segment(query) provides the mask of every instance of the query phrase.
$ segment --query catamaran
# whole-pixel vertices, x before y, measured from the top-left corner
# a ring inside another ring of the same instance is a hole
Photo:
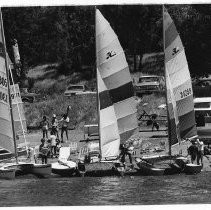
[[[196,124],[195,119],[194,109],[193,96],[192,84],[187,62],[184,48],[181,40],[174,23],[166,9],[165,9],[163,5],[163,31],[165,66],[166,94],[167,106],[168,128],[169,152],[169,156],[173,158],[176,156],[181,156],[177,159],[176,163],[187,161],[187,158],[182,157],[182,153],[181,144],[185,142],[185,139],[191,139],[197,136]],[[200,166],[193,164],[185,164],[189,172],[191,171],[194,173],[199,172],[202,166]],[[164,174],[166,170],[165,168],[160,168],[160,170],[154,167],[147,167],[152,169],[148,171],[149,175],[152,171],[154,176],[155,174],[153,170],[158,171],[158,175]],[[143,166],[140,161],[139,165],[142,170],[146,167],[145,162]],[[156,162],[159,158],[155,157]],[[146,160],[151,158],[149,156]]]
[[[26,139],[25,144],[24,150],[18,151],[16,140],[16,135],[20,129],[20,124],[23,134],[25,140],[26,123],[23,124],[25,117],[21,119],[21,115],[23,115],[23,111],[22,103],[21,99],[18,85],[14,85],[12,74],[11,73],[11,77],[13,82],[13,86],[10,85],[8,56],[6,49],[3,26],[2,14],[0,9],[0,23],[1,21],[0,30],[0,75],[1,79],[0,88],[0,124],[1,122],[0,130],[0,159],[4,161],[10,158],[15,157],[16,163],[9,163],[3,162],[3,166],[0,169],[0,177],[5,178],[15,178],[15,172],[22,170],[26,172],[33,173],[39,176],[46,175],[50,175],[51,171],[51,165],[49,164],[44,165],[31,163],[22,163],[18,161],[18,155],[22,154],[27,155]],[[25,126],[25,131],[23,130]]]
[[[85,164],[85,174],[92,174],[94,170],[96,174],[100,175],[103,170],[108,172],[107,175],[118,173],[115,163],[118,159],[120,145],[130,138],[138,128],[137,113],[136,104],[134,96],[132,81],[125,55],[117,36],[106,19],[103,16],[100,11],[96,8],[96,51],[97,73],[97,97],[98,117],[99,139],[100,161],[95,163]]]

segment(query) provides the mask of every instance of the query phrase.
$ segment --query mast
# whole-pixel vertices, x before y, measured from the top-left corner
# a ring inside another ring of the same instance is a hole
[[[0,7],[0,17],[1,27],[2,39],[4,52],[5,58],[6,69],[7,83],[8,93],[9,103],[11,119],[12,127],[13,136],[14,146],[15,155],[16,163],[18,163],[17,148],[15,136],[15,132],[13,116],[12,109],[12,104],[10,92],[10,82],[9,75],[8,64],[6,48],[6,43],[4,34],[3,21],[1,9]]]
[[[167,77],[166,70],[165,55],[165,34],[164,19],[164,3],[162,6],[162,15],[163,25],[162,23],[163,27],[163,44],[164,60],[164,68],[165,82],[166,92],[165,90],[166,105],[167,115],[168,127],[167,131],[168,135],[169,149],[169,156],[171,156],[171,141],[170,137],[171,138],[170,134],[171,126],[169,115],[168,104],[167,86]]]
[[[97,106],[98,120],[98,125],[99,141],[99,145],[100,159],[100,161],[102,157],[101,144],[101,138],[100,131],[101,133],[100,128],[100,110],[99,97],[98,82],[98,77],[97,62],[97,53],[96,38],[96,5],[95,8],[95,52],[96,50],[95,55],[95,66],[96,72],[96,76],[97,92],[96,90],[97,94],[96,101],[97,102]]]

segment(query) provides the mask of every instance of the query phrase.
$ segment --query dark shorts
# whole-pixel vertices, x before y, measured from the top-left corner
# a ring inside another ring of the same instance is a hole
[[[62,127],[62,129],[61,127],[62,131],[67,131],[67,128],[69,127]]]

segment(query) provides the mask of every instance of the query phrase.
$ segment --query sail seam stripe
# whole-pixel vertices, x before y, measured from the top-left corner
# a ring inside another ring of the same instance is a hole
[[[109,62],[117,58],[118,56],[123,54],[124,56],[124,51],[122,50],[121,49],[120,53],[117,54],[113,57],[107,60],[103,61],[103,62],[98,64],[98,66],[101,70],[100,66]],[[128,66],[128,65],[127,64],[127,66]],[[120,68],[120,70],[121,70],[121,69]]]
[[[103,47],[98,51],[97,50],[97,54],[100,54],[101,52],[102,51],[112,44],[113,42],[118,41],[119,42],[118,38],[116,35],[115,39],[114,39],[105,46]],[[121,46],[120,44],[121,49],[124,51]]]

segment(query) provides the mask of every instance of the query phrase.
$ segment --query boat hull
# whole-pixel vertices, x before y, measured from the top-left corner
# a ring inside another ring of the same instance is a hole
[[[14,179],[15,177],[15,172],[16,172],[15,168],[5,169],[6,168],[1,168],[0,171],[0,179]]]
[[[62,165],[56,162],[57,163],[52,163],[52,173],[65,177],[70,177],[75,175],[77,171],[76,172],[76,167],[71,167],[64,165]]]
[[[52,171],[51,164],[34,164],[32,168],[31,169],[30,173],[42,178],[42,177],[46,177],[50,176],[50,175]]]
[[[138,168],[139,166],[139,172],[141,175],[148,176],[160,176],[164,175],[165,169],[161,168],[158,168],[154,167],[150,164],[143,162],[139,162],[140,163],[137,163]]]
[[[202,165],[190,164],[186,164],[184,169],[184,173],[189,175],[193,174],[197,174],[201,172],[202,168]]]
[[[19,163],[17,166],[20,171],[18,175],[33,174],[39,177],[46,177],[50,175],[51,173],[51,164],[42,164],[26,163]]]
[[[82,176],[95,177],[112,176],[122,176],[122,172],[120,173],[115,166],[113,162],[95,162],[93,163],[88,163],[84,164],[85,170],[81,171],[79,171],[81,175]]]

